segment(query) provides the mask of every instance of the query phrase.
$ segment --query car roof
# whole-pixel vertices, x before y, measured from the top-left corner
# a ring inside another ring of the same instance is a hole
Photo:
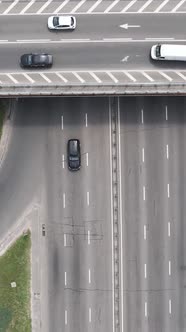
[[[59,16],[59,25],[71,25],[71,16]]]

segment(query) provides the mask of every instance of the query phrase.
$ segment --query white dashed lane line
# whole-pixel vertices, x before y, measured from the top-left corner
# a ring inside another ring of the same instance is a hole
[[[144,157],[145,159],[144,154],[144,148],[142,148],[142,161],[144,164]]]
[[[63,116],[61,116],[61,130],[63,130]]]
[[[65,324],[66,326],[68,322],[67,318],[68,320],[67,314],[67,310],[65,310]]]
[[[64,234],[64,247],[66,247],[66,234]]]
[[[89,308],[89,323],[91,323],[92,319],[92,315],[91,308]]]
[[[86,153],[86,162],[87,168],[89,163],[88,153]]]
[[[146,225],[144,225],[144,240],[146,240],[147,236]]]
[[[171,262],[170,260],[168,266],[169,276],[171,276]]]
[[[166,156],[168,160],[169,158],[169,145],[167,143],[166,148]]]
[[[144,185],[143,187],[143,199],[145,202],[146,198],[146,189]]]
[[[143,109],[141,111],[141,122],[143,125],[144,121]]]
[[[168,119],[168,108],[166,104],[165,109],[165,116],[167,122]]]
[[[170,191],[169,182],[167,185],[167,195],[169,199],[170,197]]]
[[[87,192],[87,204],[89,207],[89,192]]]
[[[64,159],[64,153],[62,156],[62,164],[63,170],[65,168],[64,161],[65,157]]]
[[[65,287],[67,284],[67,273],[65,271]]]
[[[170,298],[169,300],[169,314],[173,313],[172,312],[172,302]]]
[[[90,230],[88,230],[88,245],[90,245]]]
[[[88,127],[88,117],[86,112],[85,115],[85,126]]]
[[[91,270],[89,268],[88,275],[89,284],[91,284]]]
[[[169,221],[168,223],[168,237],[170,237],[171,233],[171,226]]]
[[[145,313],[145,317],[147,317],[147,313],[148,315],[147,310],[147,302],[145,300],[145,311],[144,309]]]
[[[63,207],[64,209],[66,205],[65,198],[65,193],[63,193]]]

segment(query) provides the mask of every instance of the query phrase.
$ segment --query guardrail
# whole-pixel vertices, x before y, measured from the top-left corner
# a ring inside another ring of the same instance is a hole
[[[171,95],[175,94],[180,95],[186,95],[186,84],[180,83],[173,83],[169,84],[161,83],[142,83],[144,84],[136,83],[132,83],[124,84],[118,83],[116,84],[96,84],[86,85],[82,84],[64,85],[26,85],[22,84],[18,85],[0,85],[0,97],[10,97],[43,96],[80,96],[87,95],[92,96],[97,95],[101,96],[108,95],[112,96],[125,95],[166,95]]]

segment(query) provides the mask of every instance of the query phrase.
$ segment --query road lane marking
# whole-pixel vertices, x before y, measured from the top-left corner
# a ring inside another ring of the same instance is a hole
[[[89,268],[89,284],[91,284],[91,272]]]
[[[91,316],[91,308],[89,308],[89,322],[90,324],[92,319]]]
[[[14,0],[12,4],[3,12],[3,15],[5,15],[9,13],[9,11],[15,7],[19,1],[20,0]]]
[[[182,5],[182,3],[183,5],[186,0],[182,0],[170,11],[173,13],[177,11],[177,9],[179,9]]]
[[[49,6],[49,4],[54,0],[48,0],[48,1],[44,3],[44,5],[35,13],[37,14],[41,14],[44,10],[45,8]]]
[[[52,83],[52,81],[43,73],[39,73],[41,77],[44,77],[42,78],[48,82],[46,83]]]
[[[65,208],[65,193],[63,193],[63,208]]]
[[[87,204],[89,207],[89,192],[87,192]]]
[[[154,12],[154,13],[158,13],[169,1],[170,0],[164,0],[156,9]]]
[[[131,0],[133,1],[129,1],[131,2],[121,10],[120,13],[124,13],[125,12],[134,5],[137,1],[138,0]]]
[[[150,0],[146,1],[144,5],[138,10],[138,13],[142,13],[144,9],[148,6],[149,6],[150,3],[154,1],[155,0]]]
[[[86,1],[87,0],[81,0],[71,11],[71,13],[75,13]]]
[[[145,40],[150,41],[157,41],[161,40],[162,41],[175,40],[175,38],[171,37],[149,37],[145,38]]]
[[[94,3],[93,7],[92,5],[91,8],[86,12],[88,13],[92,13],[92,12],[102,1],[103,0],[98,0]]]
[[[110,6],[108,6],[106,10],[105,9],[104,13],[108,13],[120,0],[116,0],[112,2]]]
[[[102,83],[102,82],[98,76],[93,72],[89,72],[89,73],[98,83]]]
[[[134,82],[138,81],[131,75],[131,74],[126,71],[123,71],[123,72],[128,78]]]
[[[145,317],[147,317],[147,302],[145,300]]]
[[[36,1],[37,0],[32,0],[21,10],[20,14],[24,14]]]
[[[169,158],[169,147],[167,143],[166,148],[166,154],[168,160]]]
[[[120,99],[119,97],[117,98],[118,104],[117,112],[118,114],[118,136],[119,156],[118,155],[119,162],[119,204],[120,232],[120,241],[121,253],[123,253],[123,227],[122,208],[122,201],[123,203],[122,196],[122,182],[121,178],[122,174],[121,167],[121,138],[120,111]],[[121,263],[121,273],[120,271],[121,279],[121,293],[120,291],[121,297],[121,332],[125,331],[124,330],[124,314],[123,316],[124,310],[124,306],[123,293],[124,295],[123,286],[123,254],[121,254],[121,259],[120,257]],[[114,324],[115,322],[113,317],[113,331],[115,331]],[[113,249],[113,243],[112,245],[112,251]],[[113,228],[112,231],[113,233]],[[112,238],[113,240],[113,235]]]
[[[167,185],[167,195],[169,199],[170,197],[170,193],[169,182]]]
[[[64,247],[66,247],[66,234],[64,234]]]
[[[65,274],[65,287],[67,284],[67,280],[66,271]]]
[[[86,154],[86,163],[88,167],[88,151]]]
[[[144,122],[143,109],[141,111],[141,122],[143,125]]]
[[[88,127],[88,122],[87,113],[85,113],[85,126]]]
[[[67,310],[65,310],[65,325],[67,325]]]
[[[166,122],[168,119],[168,109],[166,104],[165,109]]]
[[[88,230],[88,245],[90,245],[90,230]]]
[[[172,303],[170,298],[169,300],[169,314],[173,313],[172,312]]]
[[[63,130],[63,116],[61,116],[61,130]]]
[[[147,78],[150,82],[154,82],[154,80],[151,76],[144,72],[142,72],[143,76]]]
[[[171,261],[169,261],[168,267],[169,273],[169,277],[171,274]]]
[[[144,267],[144,277],[146,280],[147,276],[147,267],[145,262]]]
[[[54,12],[54,14],[57,14],[67,3],[71,0],[66,0],[62,2],[63,3],[59,5]]]
[[[146,230],[146,225],[144,225],[144,240],[146,240],[146,233],[147,235]]]
[[[5,74],[16,84],[19,82],[10,74]]]
[[[179,71],[175,71],[177,72],[175,73],[183,79],[186,80],[186,76],[185,76],[181,73]]]
[[[168,237],[170,237],[170,222],[168,222]]]
[[[57,73],[57,71],[55,74],[66,83],[69,81],[60,73]]]
[[[144,148],[142,148],[142,160],[144,164]]]
[[[30,40],[26,39],[25,40],[23,39],[19,40],[19,39],[15,41],[18,43],[46,43],[53,42],[49,39],[28,39]],[[15,42],[10,42],[13,43]]]
[[[158,71],[158,73],[164,77],[169,81],[172,81],[172,78],[163,72],[162,71]]]
[[[85,81],[78,73],[73,71],[74,72],[72,72],[77,79],[82,83],[86,82]]]
[[[31,83],[35,83],[35,82],[28,74],[24,73],[23,72],[24,77],[28,79],[30,82]]]
[[[143,198],[144,202],[146,198],[146,193],[145,186],[143,186]]]
[[[65,160],[64,155],[63,153],[62,158],[62,166],[64,170],[64,158]]]
[[[118,79],[116,79],[116,78],[111,72],[107,71],[108,76],[116,83],[118,83]]]
[[[111,117],[111,100],[109,96],[108,102],[109,114],[108,113],[109,121],[109,143],[110,163],[110,211],[111,231],[111,256],[112,276],[112,326],[112,331],[114,332],[115,330],[115,298],[114,279],[114,259],[113,254],[114,256],[113,236],[113,195],[112,197],[113,191],[113,187],[112,183],[113,179],[112,170],[112,138]],[[122,317],[123,317],[123,313],[122,294],[122,262],[121,264],[121,309]],[[118,143],[119,147],[119,155],[121,150],[120,147],[120,117],[118,113],[118,121],[119,141]],[[119,179],[121,182],[121,173],[119,170]],[[122,250],[122,234],[121,236],[121,252]],[[119,156],[119,168],[121,162]],[[121,235],[122,233],[122,224],[121,226]],[[120,208],[122,211],[121,205],[120,203]],[[122,318],[122,323],[123,321],[123,319]],[[123,331],[124,330],[120,331],[123,332]],[[122,261],[122,257],[121,260]]]

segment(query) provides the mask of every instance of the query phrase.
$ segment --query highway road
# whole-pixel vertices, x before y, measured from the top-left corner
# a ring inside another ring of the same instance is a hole
[[[185,15],[181,14],[172,16],[165,14],[157,15],[147,14],[114,14],[106,15],[102,14],[94,15],[77,15],[77,27],[75,31],[71,32],[52,32],[47,29],[47,20],[48,16],[32,15],[13,16],[9,17],[5,16],[1,16],[0,28],[1,32],[1,51],[0,72],[20,71],[19,64],[19,60],[21,55],[26,52],[47,52],[53,54],[54,58],[54,65],[51,70],[113,70],[124,70],[139,69],[143,70],[173,69],[184,69],[186,65],[178,63],[168,63],[151,61],[149,54],[152,45],[159,42],[178,43],[184,44],[186,40],[184,35]],[[121,27],[126,25],[128,23],[128,29]]]

